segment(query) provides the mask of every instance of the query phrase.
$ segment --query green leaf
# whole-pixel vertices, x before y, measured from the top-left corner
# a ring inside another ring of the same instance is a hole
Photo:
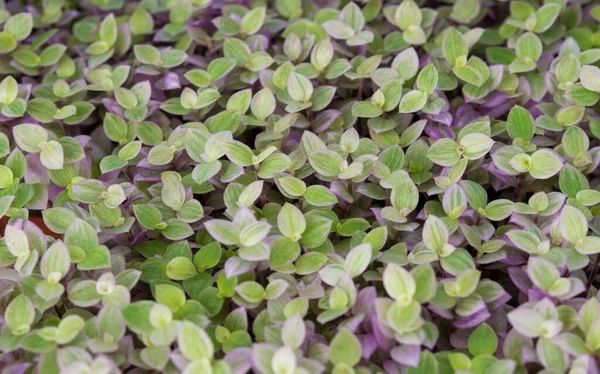
[[[464,81],[469,84],[473,85],[477,87],[481,87],[484,82],[484,78],[480,71],[470,66],[457,66],[453,68],[453,73],[460,79]]]
[[[330,346],[330,361],[335,365],[347,365],[350,367],[354,367],[361,359],[361,347],[358,338],[348,330],[342,329],[332,340]]]
[[[519,37],[516,44],[516,56],[523,59],[527,62],[531,61],[536,62],[538,61],[542,54],[542,44],[539,38],[535,34],[528,32]]]
[[[306,229],[303,234],[300,244],[305,247],[310,249],[318,247],[324,243],[330,234],[333,221],[327,218],[314,214],[306,217]]]
[[[423,241],[426,247],[434,251],[441,251],[448,242],[449,235],[448,230],[445,224],[437,216],[430,215],[427,219],[424,225],[423,230]]]
[[[507,120],[507,130],[509,135],[513,139],[521,139],[525,141],[529,141],[532,139],[535,132],[535,123],[533,118],[529,111],[522,107],[518,106],[514,106],[510,111]]]
[[[167,265],[167,274],[169,278],[176,280],[183,280],[191,278],[197,275],[197,271],[196,267],[193,262],[189,259],[185,257],[176,257],[170,261]]]
[[[578,169],[571,165],[566,165],[560,170],[559,180],[559,184],[561,191],[569,197],[576,197],[576,194],[580,191],[585,190],[590,188],[589,182],[586,178]]]
[[[413,90],[404,95],[401,100],[399,106],[399,113],[412,113],[416,112],[420,110],[424,107],[427,102],[427,93],[417,90]]]
[[[0,53],[8,53],[12,51],[16,48],[17,44],[17,40],[15,38],[11,33],[5,31],[1,31],[3,32],[0,32]]]
[[[437,70],[433,64],[429,64],[422,69],[417,78],[417,89],[428,94],[429,95],[433,93],[437,86],[438,80],[438,74]]]
[[[459,31],[454,28],[449,28],[444,34],[443,44],[442,48],[444,56],[449,63],[454,66],[460,66],[461,62],[463,65],[466,63],[466,59],[468,52],[468,48],[463,36]]]
[[[219,80],[233,70],[236,64],[236,60],[228,58],[218,58],[211,61],[208,66],[207,71],[210,75],[213,81]]]
[[[51,283],[56,283],[66,275],[70,266],[70,256],[66,246],[61,240],[58,240],[53,243],[44,254],[40,263],[40,271],[42,276]]]
[[[548,149],[541,149],[531,154],[531,167],[529,172],[534,178],[539,179],[546,179],[550,178],[559,172],[563,166],[563,162],[556,153]]]
[[[487,323],[483,323],[474,330],[469,337],[468,342],[468,347],[469,351],[473,356],[486,355],[494,355],[498,347],[498,339],[495,332]]]
[[[313,88],[312,84],[309,79],[298,73],[292,72],[289,76],[287,84],[287,90],[289,94],[294,100],[305,103],[310,101],[313,93]]]
[[[45,129],[41,126],[33,124],[21,124],[13,127],[13,133],[16,142],[18,146],[27,152],[41,152],[41,145],[48,141],[48,134]]]
[[[111,264],[110,254],[109,250],[106,246],[102,245],[91,249],[87,252],[85,258],[76,265],[79,270],[94,270],[98,269],[109,268]]]
[[[12,299],[5,311],[5,320],[6,324],[14,335],[24,335],[30,331],[30,327],[34,320],[35,316],[35,310],[33,304],[28,298],[21,294]]]
[[[18,92],[18,84],[16,80],[11,76],[6,76],[0,84],[0,102],[3,104],[9,104],[13,102],[17,98]]]
[[[190,226],[190,225],[178,219],[174,218],[166,221],[166,228],[162,229],[161,231],[164,237],[171,240],[182,240],[191,236],[194,232]]]
[[[469,23],[475,19],[479,14],[481,7],[479,0],[457,0],[452,7],[452,11],[451,16],[453,19],[462,23]]]
[[[185,358],[191,361],[200,360],[211,360],[214,353],[214,347],[210,338],[204,330],[189,321],[185,321],[178,335],[177,341],[180,349]]]
[[[327,256],[319,252],[309,252],[299,257],[296,263],[296,268],[295,270],[298,275],[306,275],[315,273],[323,267],[327,261]]]
[[[436,278],[435,273],[431,265],[427,264],[423,264],[417,266],[411,270],[411,275],[414,280],[416,287],[414,294],[414,299],[420,303],[424,303],[430,301],[435,296],[436,292]]]
[[[347,255],[344,263],[347,270],[351,277],[356,277],[364,272],[368,266],[370,262],[373,250],[369,242],[358,246],[352,249]]]
[[[141,6],[138,6],[134,12],[132,13],[129,22],[132,35],[144,35],[151,34],[154,28],[154,23],[152,15],[145,9]]]
[[[411,301],[417,290],[417,285],[411,274],[406,269],[390,262],[386,267],[383,274],[383,281],[384,287],[388,295],[395,300],[396,300],[404,305],[408,305]]]
[[[310,163],[314,170],[326,177],[338,176],[341,171],[341,167],[343,160],[341,156],[337,153],[333,151],[325,150],[318,150],[310,153],[308,158]]]
[[[352,110],[352,114],[357,117],[366,118],[373,118],[378,117],[384,112],[381,108],[367,101],[357,102],[357,103],[353,105]]]
[[[310,100],[312,104],[312,110],[319,111],[325,109],[331,102],[335,94],[337,88],[332,86],[322,86],[314,90],[313,94]]]
[[[231,222],[223,220],[211,220],[204,223],[205,227],[211,236],[216,240],[223,244],[228,245],[239,244],[239,237],[241,230],[238,226]]]
[[[300,254],[301,249],[298,243],[286,237],[279,237],[271,243],[271,251],[269,259],[269,264],[274,268],[281,268],[291,263],[297,259]]]
[[[423,18],[422,13],[418,5],[412,0],[403,0],[400,4],[396,9],[394,16],[395,21],[397,26],[402,30],[406,30],[413,26],[420,26]]]
[[[581,68],[579,77],[582,85],[588,90],[596,92],[600,92],[600,68],[592,65],[585,65],[581,67]]]
[[[535,16],[537,21],[533,30],[536,33],[541,33],[546,31],[553,25],[559,14],[562,8],[562,6],[558,3],[546,3],[536,11]]]
[[[263,24],[265,19],[266,13],[266,7],[258,7],[251,10],[245,14],[241,21],[240,26],[240,32],[245,35],[252,35],[259,31]]]
[[[456,142],[451,139],[444,138],[438,140],[432,144],[427,153],[427,157],[432,161],[437,164],[443,166],[452,166],[457,163],[461,159],[460,155],[457,150],[458,146]]]
[[[216,266],[219,262],[222,255],[222,248],[218,242],[213,242],[207,245],[206,245],[199,250],[194,256],[193,261],[196,266],[199,270],[203,270],[210,269]]]
[[[565,239],[574,244],[586,237],[588,229],[588,225],[587,220],[582,212],[578,209],[569,205],[565,205],[562,210],[560,217],[560,232]]]
[[[226,58],[232,59],[236,61],[239,66],[244,66],[248,63],[251,53],[250,49],[247,44],[238,39],[234,38],[229,38],[225,40],[223,48],[224,53]],[[210,75],[210,69],[209,72]]]
[[[495,142],[488,136],[484,134],[478,133],[471,133],[466,135],[460,140],[460,144],[464,150],[462,154],[466,159],[471,160],[476,160],[481,158],[485,156],[489,151]]]
[[[134,46],[134,53],[136,58],[141,62],[145,64],[155,65],[161,62],[161,56],[160,51],[156,48],[150,45],[145,45],[142,44]]]
[[[116,42],[117,38],[117,25],[116,20],[113,13],[111,13],[101,22],[98,35],[101,41],[105,42],[107,45],[112,46]]]
[[[310,204],[314,206],[327,206],[335,204],[338,202],[337,197],[330,190],[323,186],[318,185],[308,186],[304,194],[305,200]]]
[[[578,59],[573,53],[561,59],[556,68],[556,76],[559,82],[559,83],[567,85],[573,84],[575,82],[579,79],[580,71],[581,66]]]
[[[62,146],[59,142],[52,140],[41,146],[40,159],[41,162],[46,168],[54,170],[59,170],[63,168],[64,162],[64,154]]]
[[[33,21],[31,13],[19,13],[9,18],[4,24],[4,31],[10,33],[16,41],[20,41],[25,39],[31,34],[33,27]]]
[[[155,287],[154,292],[157,302],[166,306],[173,312],[177,312],[185,303],[186,299],[184,292],[178,287],[173,285],[167,284],[160,284]]]
[[[134,205],[133,208],[134,213],[139,223],[145,228],[151,230],[156,229],[157,225],[162,222],[162,215],[158,209],[151,205],[146,204],[144,205]]]
[[[439,366],[438,362],[432,353],[428,350],[424,350],[421,355],[421,358],[419,362],[418,368],[408,367],[407,374],[425,374],[438,373],[438,366]]]
[[[265,290],[259,283],[251,281],[247,281],[238,285],[236,288],[237,293],[245,300],[251,303],[258,303],[266,298],[266,294]]]
[[[54,44],[44,49],[40,55],[40,66],[46,67],[54,65],[59,61],[64,54],[66,50],[66,46],[62,44]]]
[[[286,203],[281,210],[278,215],[277,219],[278,227],[281,233],[285,236],[295,241],[301,240],[302,235],[306,228],[306,221],[301,211],[292,204]]]
[[[354,30],[348,25],[341,21],[337,20],[328,20],[321,25],[323,28],[332,38],[346,40],[352,38],[355,34]]]
[[[548,290],[560,277],[559,273],[555,266],[550,262],[540,257],[530,257],[527,266],[527,271],[532,282],[537,286],[544,290]]]

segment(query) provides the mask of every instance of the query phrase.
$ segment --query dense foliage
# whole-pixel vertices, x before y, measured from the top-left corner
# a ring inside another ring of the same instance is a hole
[[[591,0],[360,0],[141,0],[6,0],[0,10],[0,214],[7,224],[0,242],[0,366],[3,374],[46,373],[98,374],[156,372],[198,374],[353,374],[425,374],[596,373],[600,348],[600,199],[598,166],[600,162],[600,5]]]

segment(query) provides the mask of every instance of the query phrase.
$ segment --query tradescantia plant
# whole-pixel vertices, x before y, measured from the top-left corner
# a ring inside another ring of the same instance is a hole
[[[0,366],[2,373],[122,373],[306,374],[597,373],[600,355],[600,95],[600,5],[595,1],[523,0],[342,0],[256,0],[30,1],[0,1]]]

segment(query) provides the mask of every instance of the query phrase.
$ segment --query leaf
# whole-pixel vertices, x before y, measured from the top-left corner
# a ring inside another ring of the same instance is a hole
[[[433,64],[429,64],[422,69],[418,76],[417,81],[417,86],[418,90],[427,93],[428,95],[432,94],[437,87],[438,79],[438,74],[437,70]]]
[[[400,29],[405,30],[409,29],[412,26],[420,26],[423,18],[422,13],[418,5],[412,0],[404,0],[397,8],[394,17],[396,24]]]
[[[330,190],[323,186],[317,185],[313,185],[306,188],[304,195],[305,200],[310,204],[314,206],[327,206],[335,204],[339,201],[337,198]]]
[[[495,332],[487,323],[483,323],[476,328],[471,334],[468,340],[468,347],[469,351],[473,356],[486,355],[494,355],[498,347],[498,339]]]
[[[251,281],[247,281],[240,284],[236,287],[236,290],[241,297],[245,300],[251,303],[258,303],[266,298],[266,293],[263,287],[259,283]]]
[[[240,229],[233,223],[228,221],[222,220],[211,220],[204,223],[205,227],[209,233],[213,238],[221,243],[226,245],[230,245],[237,244],[239,241]]]
[[[537,62],[542,54],[542,44],[539,38],[535,34],[528,32],[519,37],[516,44],[516,51],[517,57],[523,58],[527,61]]]
[[[412,78],[417,74],[419,65],[419,59],[415,49],[411,47],[412,48],[408,48],[397,54],[392,63],[391,67],[398,72],[399,79],[408,80]]]
[[[193,322],[185,321],[179,332],[177,339],[178,345],[185,358],[192,361],[197,360],[211,360],[214,353],[214,347],[210,338],[204,330],[194,324]]]
[[[6,325],[11,329],[14,335],[23,335],[29,332],[30,326],[33,322],[35,317],[35,310],[33,304],[28,298],[21,294],[13,298],[6,309],[5,318]]]
[[[310,215],[306,217],[306,228],[299,243],[303,246],[310,249],[318,247],[324,243],[330,234],[333,221],[324,217],[314,214],[316,215]]]
[[[335,20],[330,20],[325,22],[321,25],[323,28],[332,38],[345,40],[349,39],[353,37],[355,33],[353,29],[348,25],[341,21]]]
[[[327,150],[310,152],[308,158],[311,165],[316,171],[324,176],[329,177],[338,176],[341,171],[341,167],[343,160],[341,156],[337,153],[333,151]]]
[[[269,264],[274,268],[280,268],[291,263],[297,259],[300,254],[301,249],[298,243],[286,237],[279,237],[271,243],[271,251],[269,259]]]
[[[17,145],[21,148],[27,152],[40,152],[41,150],[40,145],[48,141],[48,134],[44,128],[38,125],[32,124],[21,124],[13,127],[13,132]]]
[[[94,270],[98,269],[109,268],[111,264],[110,255],[109,249],[104,245],[93,248],[87,252],[84,259],[77,264],[77,268],[80,270]]]
[[[454,28],[449,28],[444,34],[442,48],[444,56],[448,62],[452,65],[456,66],[458,58],[464,59],[466,64],[466,57],[468,52],[467,45],[462,34]]]
[[[477,87],[481,87],[485,81],[483,76],[480,71],[470,66],[457,66],[453,68],[453,73],[460,79],[467,83]]]
[[[357,117],[366,118],[373,118],[378,117],[384,112],[380,107],[373,105],[371,102],[363,101],[357,103],[353,105],[352,110],[352,114]]]
[[[42,257],[40,265],[40,273],[49,281],[56,283],[66,275],[69,269],[71,260],[68,249],[61,240],[56,240],[46,251]]]
[[[449,235],[448,230],[442,220],[435,216],[430,215],[427,219],[423,227],[423,241],[426,247],[430,249],[435,251],[439,251],[448,243],[448,239]]]
[[[585,65],[581,67],[579,79],[580,79],[582,85],[588,90],[596,92],[600,92],[600,68],[592,65]]]
[[[345,266],[349,273],[351,277],[355,277],[363,273],[366,269],[370,263],[371,257],[373,251],[371,245],[368,243],[362,244],[354,248],[350,251],[346,257],[345,262]]]
[[[462,156],[470,160],[476,160],[485,156],[493,146],[494,142],[490,137],[484,134],[478,133],[471,133],[466,135],[460,140],[460,144],[464,149]]]
[[[15,15],[14,15],[7,20],[4,25],[4,31],[9,33],[13,36],[16,41],[20,41],[25,39],[31,34],[33,27],[33,21],[32,17],[30,13],[20,13]]]
[[[395,264],[388,264],[385,269],[383,275],[383,283],[386,291],[389,296],[405,305],[407,305],[411,301],[417,290],[417,286],[415,281],[410,273],[402,267]]]
[[[541,149],[531,154],[531,167],[529,172],[534,178],[539,179],[549,179],[560,171],[563,165],[563,161],[552,151],[548,149]]]
[[[291,72],[288,79],[287,86],[287,90],[289,94],[293,99],[297,101],[306,103],[311,99],[313,92],[313,87],[311,82],[304,76],[295,72]]]
[[[427,94],[418,90],[413,90],[404,95],[401,100],[399,106],[399,113],[413,113],[418,111],[422,109],[425,105],[427,101]]]
[[[361,359],[361,347],[359,341],[356,336],[346,329],[342,329],[332,340],[330,346],[330,361],[335,365],[345,364],[351,367],[355,366]]]
[[[535,125],[534,120],[531,114],[525,108],[518,106],[514,106],[510,111],[507,120],[507,130],[510,137],[514,139],[521,139],[525,141],[529,141],[532,139],[535,132]]]
[[[443,166],[452,166],[457,163],[460,159],[460,155],[457,150],[458,145],[455,141],[451,139],[444,138],[438,140],[432,144],[427,153],[427,157],[432,161],[437,164]]]
[[[301,211],[292,204],[286,203],[278,214],[277,219],[278,227],[281,233],[285,236],[295,241],[301,240],[302,235],[306,228],[306,221]]]
[[[265,19],[266,11],[266,7],[258,7],[251,10],[245,14],[241,21],[240,26],[240,33],[247,35],[252,35],[259,31],[262,26]]]
[[[576,243],[586,237],[588,229],[587,220],[582,212],[578,209],[569,205],[565,205],[560,215],[560,232],[565,239],[572,243]]]
[[[555,266],[547,260],[540,257],[530,257],[528,263],[527,267],[527,271],[533,283],[539,287],[544,290],[548,290],[560,277],[559,273]]]

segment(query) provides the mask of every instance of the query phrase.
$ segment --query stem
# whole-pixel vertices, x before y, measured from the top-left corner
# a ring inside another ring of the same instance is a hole
[[[358,83],[358,88],[357,97],[360,102],[362,100],[363,86],[363,79],[360,79]]]
[[[347,187],[349,195],[354,199],[354,185],[351,179],[347,179],[348,183]],[[347,203],[346,205],[345,212],[347,217],[349,218],[350,216],[352,203]]]
[[[595,261],[594,265],[588,279],[587,286],[588,291],[593,282],[593,281],[597,274],[600,266],[600,254],[598,254]]]

